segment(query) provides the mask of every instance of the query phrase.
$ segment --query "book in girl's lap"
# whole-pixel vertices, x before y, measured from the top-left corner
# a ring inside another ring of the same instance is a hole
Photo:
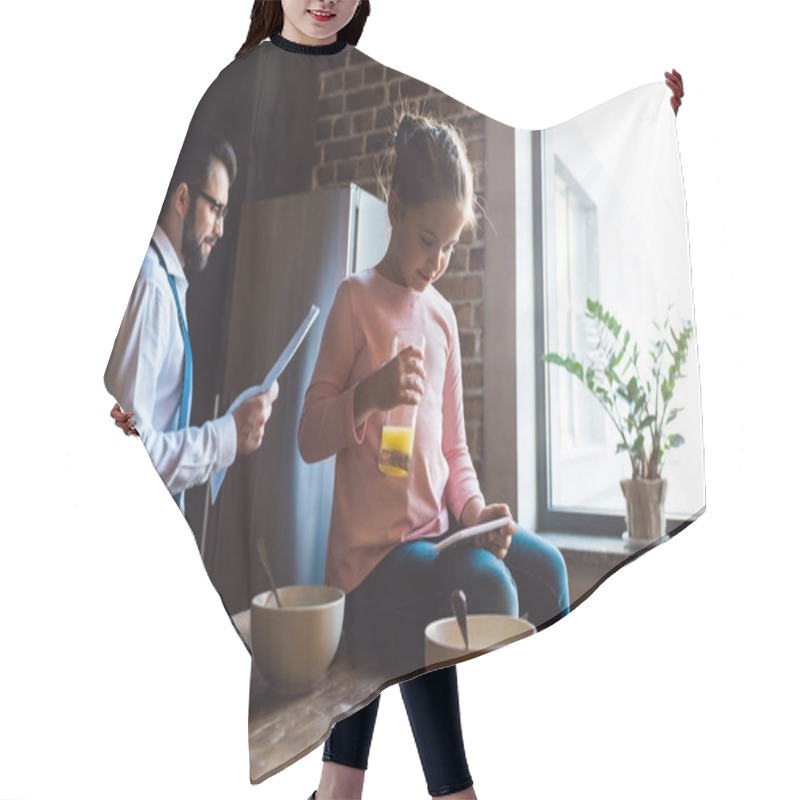
[[[465,526],[511,515],[505,504],[486,505],[467,447],[464,424],[459,336],[453,308],[432,285],[444,272],[462,231],[475,225],[472,171],[460,135],[452,126],[407,114],[399,124],[388,208],[393,233],[385,256],[375,267],[345,279],[338,290],[326,323],[312,380],[307,390],[298,433],[299,450],[308,463],[336,455],[334,493],[324,581],[347,592],[347,635],[382,651],[398,675],[424,666],[424,626],[433,619],[450,615],[450,595],[455,588],[465,590],[470,613],[526,614],[537,628],[564,614],[568,606],[566,571],[560,552],[542,538],[509,525],[437,554],[432,546],[450,529],[452,519]],[[408,477],[387,476],[378,468],[384,412],[403,404],[417,404],[416,429]],[[425,352],[411,345],[391,359],[395,332],[410,329],[425,335]]]

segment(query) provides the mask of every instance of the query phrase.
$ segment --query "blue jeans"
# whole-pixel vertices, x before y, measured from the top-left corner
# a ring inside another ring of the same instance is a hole
[[[450,548],[437,555],[434,551],[435,539],[402,543],[390,552],[364,580],[346,597],[345,630],[357,659],[375,653],[383,664],[399,677],[424,666],[424,629],[428,623],[438,618],[452,616],[450,600],[453,590],[464,589],[470,614],[493,613],[514,616],[524,615],[539,630],[567,614],[569,599],[566,565],[558,549],[542,537],[518,528],[512,539],[506,558],[502,561],[488,551],[466,542]]]

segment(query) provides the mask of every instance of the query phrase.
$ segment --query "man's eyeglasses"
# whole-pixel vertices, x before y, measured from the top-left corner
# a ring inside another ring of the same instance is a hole
[[[229,208],[228,206],[221,203],[201,189],[196,186],[189,186],[190,190],[194,191],[202,197],[208,202],[216,216],[217,222],[225,221]]]

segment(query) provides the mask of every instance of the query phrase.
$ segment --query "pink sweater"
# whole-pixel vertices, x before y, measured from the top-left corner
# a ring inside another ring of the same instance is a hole
[[[483,498],[466,443],[463,410],[460,349],[456,319],[451,306],[433,286],[420,293],[389,281],[373,268],[347,278],[340,285],[325,326],[317,362],[305,399],[298,432],[299,451],[309,464],[336,455],[334,493],[324,581],[349,593],[367,576],[380,560],[401,542],[440,535],[449,529],[448,506],[458,520],[465,505],[472,496]],[[373,413],[357,431],[354,422],[354,395],[356,385],[391,359],[394,331],[408,328],[421,331],[426,337],[425,358],[426,388],[418,409],[410,475],[404,478],[387,476],[378,469],[378,462],[384,413]]]

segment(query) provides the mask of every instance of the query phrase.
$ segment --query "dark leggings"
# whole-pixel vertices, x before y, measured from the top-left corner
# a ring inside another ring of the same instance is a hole
[[[427,783],[429,794],[434,797],[461,791],[473,785],[466,758],[461,729],[456,666],[430,671],[399,685]],[[330,761],[365,771],[380,701],[380,695],[367,706],[336,724],[324,746],[323,761]]]
[[[515,616],[524,612],[535,626],[542,628],[566,614],[570,603],[565,562],[558,549],[542,537],[517,528],[504,562],[485,550],[465,545],[436,554],[433,539],[404,542],[387,555],[346,599],[345,628],[355,650],[378,650],[397,677],[412,673],[424,665],[424,630],[428,621],[449,615],[449,600],[454,588],[464,589],[471,613],[491,613]],[[431,796],[435,797],[459,791],[472,785],[463,746],[455,666],[425,673],[400,685]],[[325,745],[322,759],[365,770],[379,704],[378,697],[370,705],[335,725]]]

